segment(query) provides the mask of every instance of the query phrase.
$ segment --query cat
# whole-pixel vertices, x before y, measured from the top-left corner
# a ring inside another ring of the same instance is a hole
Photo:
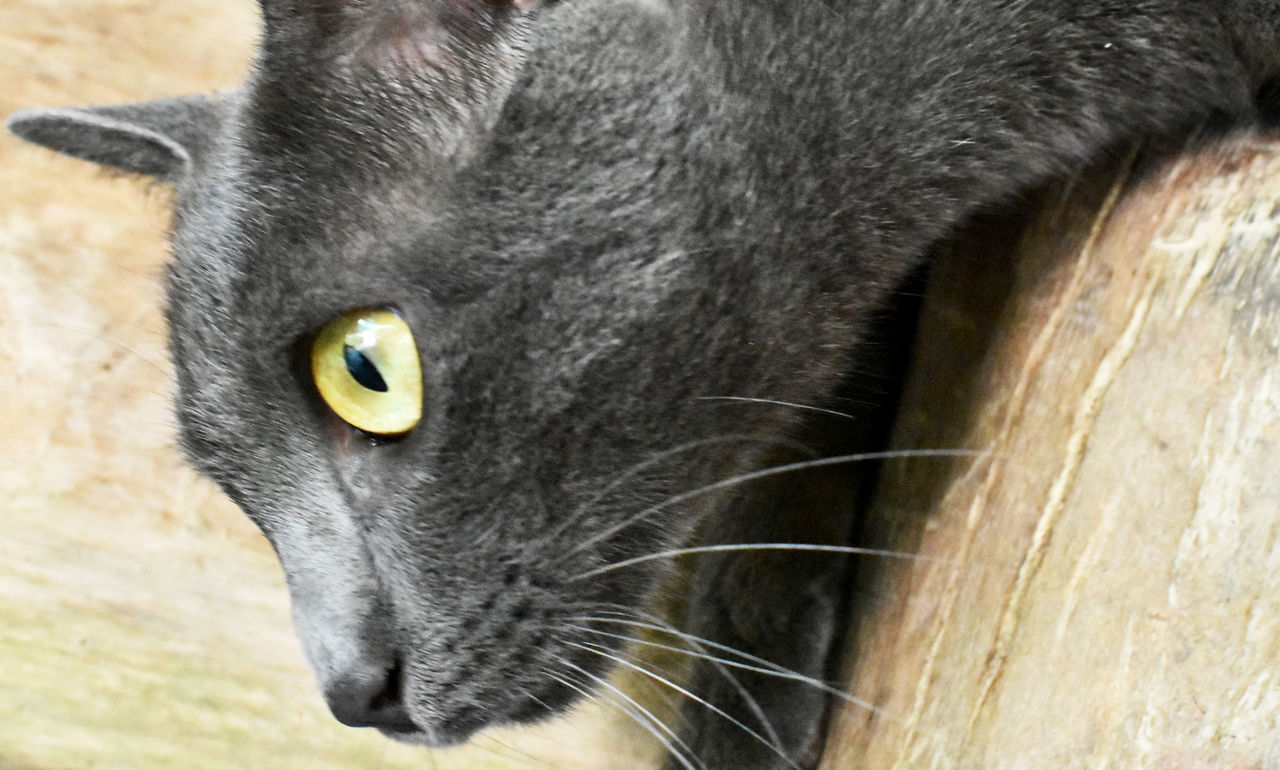
[[[820,684],[839,628],[846,569],[831,553],[721,552],[676,561],[680,546],[845,542],[865,479],[799,474],[809,459],[875,448],[889,419],[893,363],[882,341],[904,326],[891,310],[938,243],[974,213],[1131,140],[1256,119],[1269,100],[1280,60],[1280,3],[1272,0],[743,0],[261,0],[265,31],[251,77],[235,91],[122,106],[20,111],[7,124],[19,136],[78,157],[177,186],[167,307],[181,443],[191,463],[214,481],[260,526],[281,559],[306,655],[335,718],[415,744],[456,745],[488,725],[537,721],[593,694],[612,698],[669,748],[668,767],[795,768],[815,760],[831,690]],[[610,669],[636,667],[627,645],[642,636],[703,655],[684,685],[691,695],[673,730],[604,681]],[[682,625],[648,611],[674,590],[685,593]],[[816,520],[788,513],[799,498],[834,511]]]

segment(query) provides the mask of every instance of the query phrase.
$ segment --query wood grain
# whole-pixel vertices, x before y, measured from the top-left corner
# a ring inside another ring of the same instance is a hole
[[[1280,143],[1243,137],[1200,150],[1133,158],[1049,192],[1025,226],[984,222],[948,255],[931,286],[907,399],[894,442],[901,448],[967,447],[990,453],[974,460],[901,462],[887,467],[869,527],[875,544],[911,551],[929,559],[879,565],[856,597],[862,612],[847,663],[852,692],[880,706],[881,713],[845,708],[834,725],[825,768],[1270,768],[1280,761],[1280,592],[1280,478],[1275,471],[1280,427],[1280,282]]]

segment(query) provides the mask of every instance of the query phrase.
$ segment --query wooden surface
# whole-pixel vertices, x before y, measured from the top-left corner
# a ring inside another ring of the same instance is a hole
[[[900,448],[968,447],[990,451],[987,457],[946,462],[920,460],[889,465],[871,527],[878,545],[912,551],[930,560],[881,564],[858,596],[864,616],[848,659],[852,691],[882,708],[880,714],[845,708],[834,728],[825,768],[1275,768],[1280,766],[1280,352],[1280,143],[1245,138],[1202,153],[1116,164],[1049,193],[1039,214],[1024,229],[992,224],[948,257],[930,291],[906,407],[895,440]]]

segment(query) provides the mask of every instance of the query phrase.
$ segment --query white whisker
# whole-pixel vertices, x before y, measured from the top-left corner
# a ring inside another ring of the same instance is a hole
[[[533,694],[526,691],[525,696],[526,697],[544,709],[549,714],[554,714],[556,711],[540,698]]]
[[[486,743],[494,744],[487,749],[496,755],[509,760],[519,761],[529,765],[547,768],[556,768],[550,762],[545,759],[537,757],[498,739],[492,735],[484,734],[477,737],[478,745]],[[496,750],[494,746],[502,751]]]
[[[566,645],[599,655],[638,672],[678,692],[710,710],[733,724],[764,745],[795,770],[802,770],[781,748],[734,717],[708,701],[664,677],[644,667],[601,649],[598,645],[573,643],[565,641]]]
[[[797,551],[882,557],[902,560],[959,565],[951,560],[898,551],[834,545],[795,543],[744,543],[689,547],[647,554],[589,570],[572,577],[570,581],[583,579],[648,561],[697,554],[748,551]]]
[[[734,689],[761,725],[769,739],[778,745],[782,741],[764,710],[747,689],[718,658],[709,654],[696,637],[685,635],[681,639],[697,651],[681,650],[682,653],[699,657],[711,663],[717,671]],[[649,627],[681,637],[679,630],[660,618],[651,617],[652,622],[661,624],[661,628],[654,626]],[[609,622],[606,618],[583,617],[569,620]],[[615,634],[616,638],[647,644],[651,643]],[[569,627],[593,633],[603,633],[593,629],[588,629],[576,626]]]
[[[628,640],[636,643],[685,655],[760,674],[804,683],[857,707],[885,717],[893,718],[879,707],[820,680],[803,674],[742,651],[704,639],[673,630],[666,631],[684,640],[697,640],[711,647],[735,654],[762,665],[752,665],[673,646],[585,627],[571,625],[570,628],[612,638]],[[664,630],[648,624],[603,618],[581,618],[585,621],[620,623],[658,630]]]
[[[820,413],[852,420],[857,420],[853,415],[830,409],[797,403],[773,399],[735,396],[705,396],[696,398],[703,401],[723,401],[740,402],[775,405],[789,407],[795,409]]]
[[[635,523],[671,506],[699,496],[760,479],[792,472],[864,461],[912,458],[978,457],[990,456],[991,452],[984,450],[889,450],[836,456],[776,466],[742,474],[694,489],[668,498],[662,502],[644,509],[600,533],[587,539],[565,552],[562,559],[572,555],[604,540]]]
[[[595,675],[562,657],[556,657],[559,663],[577,671],[611,692],[626,703],[613,699],[616,705],[657,739],[680,764],[688,770],[705,770],[705,766],[683,740],[664,722],[633,698],[603,678]],[[589,694],[562,677],[552,674],[554,678],[562,684],[589,698]],[[677,751],[677,746],[684,751]],[[694,762],[698,763],[695,769]]]
[[[51,328],[83,335],[113,345],[122,350],[131,354],[163,375],[168,377],[170,373],[165,367],[139,350],[120,339],[93,329],[88,329],[50,322],[25,322],[27,326]]]
[[[664,461],[689,451],[718,444],[736,442],[750,442],[792,446],[813,455],[811,449],[789,439],[747,434],[731,434],[691,441],[655,454],[635,464],[608,483],[593,496],[581,504],[558,526],[549,533],[543,536],[539,542],[557,542],[558,537],[611,492],[646,470]]]

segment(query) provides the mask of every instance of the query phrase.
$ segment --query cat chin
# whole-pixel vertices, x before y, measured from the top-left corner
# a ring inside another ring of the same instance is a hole
[[[492,727],[521,725],[539,722],[556,715],[541,709],[524,709],[500,719],[486,719],[482,717],[456,720],[439,726],[412,729],[381,727],[376,728],[383,736],[400,743],[421,747],[441,749],[455,747],[466,743],[478,733]]]
[[[423,727],[415,720],[412,727],[399,725],[391,726],[378,725],[373,727],[383,736],[394,741],[408,745],[429,748],[448,748],[457,746],[466,742],[486,724],[476,721],[448,723]]]
[[[376,730],[385,737],[403,744],[428,748],[449,748],[463,744],[474,734],[475,730],[470,730],[451,732],[440,730],[405,730],[380,727]]]
[[[537,697],[529,697],[511,706],[500,716],[493,715],[483,716],[473,713],[468,717],[458,717],[442,725],[424,728],[416,725],[414,729],[380,727],[374,728],[385,737],[400,743],[414,746],[443,749],[459,746],[471,740],[476,734],[492,728],[515,727],[542,723],[564,715],[585,698],[583,693],[558,685],[549,688]]]

